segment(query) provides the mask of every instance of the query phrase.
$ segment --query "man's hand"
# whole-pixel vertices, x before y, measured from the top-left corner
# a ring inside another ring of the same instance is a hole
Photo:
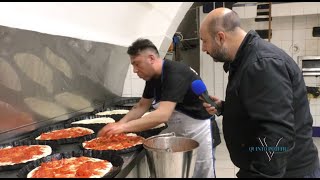
[[[205,102],[204,101],[203,105],[208,113],[212,115],[213,115],[217,113],[217,109],[209,104]],[[209,95],[210,98],[220,107],[221,107],[221,100],[215,96],[211,96]],[[203,100],[201,97],[199,98],[202,100]]]
[[[115,123],[110,123],[103,127],[98,133],[98,137],[102,136],[106,136],[114,134],[124,133],[125,131],[125,127],[126,123],[117,122]]]

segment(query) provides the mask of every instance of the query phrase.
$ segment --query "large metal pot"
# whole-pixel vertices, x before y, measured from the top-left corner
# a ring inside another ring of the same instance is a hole
[[[195,165],[195,161],[199,144],[198,142],[190,138],[182,137],[178,137],[173,133],[169,133],[151,137],[145,140],[143,145],[146,150],[147,158],[148,163],[151,177],[154,178],[191,178],[193,175]]]

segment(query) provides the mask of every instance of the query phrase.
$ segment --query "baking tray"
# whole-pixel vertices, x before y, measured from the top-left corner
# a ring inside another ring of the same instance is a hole
[[[71,127],[70,124],[66,124],[61,122],[62,123],[57,124],[42,128],[38,130],[31,134],[31,135],[29,139],[34,140],[41,142],[56,142],[59,144],[63,144],[78,143],[83,142],[86,137],[86,139],[90,138],[94,138],[94,135],[92,134],[87,135],[75,138],[67,138],[56,140],[36,140],[35,138],[39,136],[43,133],[48,132],[55,130],[70,128]]]
[[[98,133],[100,129],[104,127],[107,124],[105,123],[86,124],[70,124],[73,122],[79,121],[87,119],[102,118],[105,116],[88,115],[87,116],[83,116],[74,118],[72,118],[66,121],[65,124],[69,124],[72,127],[83,127],[91,129],[96,133]]]
[[[98,113],[106,111],[118,110],[122,109],[125,110],[129,110],[132,108],[130,107],[102,107],[104,108],[96,109],[96,110],[92,112],[92,116],[93,115],[100,117],[110,117],[117,121],[123,118],[126,114],[121,114],[105,115],[95,115]]]
[[[112,163],[113,167],[112,168],[108,173],[103,176],[103,178],[112,178],[117,175],[120,171],[124,162],[122,158],[118,155],[111,152],[94,151],[88,150],[82,150],[78,151],[74,151],[70,152],[58,153],[45,157],[28,164],[28,165],[24,167],[18,172],[17,176],[21,178],[26,178],[28,173],[34,169],[39,166],[44,162],[48,162],[54,159],[61,160],[59,159],[65,158],[78,157],[83,156],[96,158],[106,160]]]
[[[143,144],[140,144],[126,149],[118,150],[93,150],[91,151],[102,152],[108,152],[118,154],[124,154],[132,152],[141,150],[142,148],[143,150]],[[81,142],[80,144],[80,149],[84,150],[88,150],[84,148]],[[91,140],[92,139],[89,139],[85,141]],[[135,133],[138,135],[139,135],[139,133]]]
[[[10,146],[14,147],[26,145],[48,145],[52,148],[52,152],[53,152],[57,149],[59,145],[55,142],[41,142],[33,140],[22,140],[18,141],[15,141],[10,143],[2,144],[0,145],[0,149]],[[9,171],[19,169],[30,163],[35,160],[32,160],[27,162],[13,165],[1,166],[0,167],[0,171]]]
[[[130,109],[136,104],[140,101],[141,97],[135,97],[128,99],[120,100],[115,103],[115,107],[124,108],[130,108]]]
[[[146,130],[144,131],[138,132],[138,134],[146,139],[152,136],[158,135],[159,134],[168,127],[167,123],[163,123],[166,125],[164,126],[159,128]]]
[[[165,126],[164,126],[160,128],[152,129],[144,131],[138,132],[131,132],[136,134],[142,137],[146,139],[152,136],[158,135],[159,133],[168,127],[168,126],[165,122]],[[140,144],[126,149],[120,150],[103,150],[101,151],[112,152],[118,154],[123,154],[133,152],[133,151],[137,151],[143,149],[143,144]],[[91,137],[87,138],[86,136],[85,141],[90,141],[88,140],[94,139]],[[82,145],[82,143],[79,144],[81,145],[79,145],[81,149],[85,149]],[[93,136],[96,136],[93,138],[96,138],[97,137],[95,133]],[[95,151],[100,151],[98,150],[92,150]]]
[[[124,109],[129,110],[132,108],[130,107],[107,107],[103,108],[93,111],[93,115],[87,117],[93,119],[91,118],[102,117],[110,117],[114,119],[117,122],[122,119],[125,115],[104,115],[100,116],[94,115],[97,113],[107,111],[115,110],[120,109]],[[164,124],[166,125],[160,128],[152,129],[151,129],[140,132],[140,135],[143,137],[147,138],[151,136],[157,135],[162,131],[168,127],[167,123]],[[100,125],[98,125],[97,126],[93,128],[101,130],[100,129],[104,127]],[[148,112],[152,112],[152,110],[151,110]],[[80,118],[84,118],[85,118],[84,116]],[[75,118],[75,119],[79,119],[79,118]]]

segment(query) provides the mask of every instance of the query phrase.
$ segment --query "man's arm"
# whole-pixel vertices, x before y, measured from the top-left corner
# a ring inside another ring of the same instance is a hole
[[[144,113],[148,111],[152,103],[152,99],[147,99],[142,97],[137,104],[135,104],[131,110],[118,122],[124,123],[128,122],[132,120],[140,118]]]
[[[154,127],[162,123],[164,123],[168,121],[174,110],[176,105],[176,103],[168,101],[161,101],[158,108],[146,116],[143,117],[129,122],[125,124],[125,128],[124,128],[126,132],[135,132],[142,131],[153,128]]]
[[[98,136],[103,136],[111,134],[120,133],[126,132],[124,128],[124,124],[135,119],[137,119],[141,117],[150,107],[152,103],[152,99],[147,99],[142,97],[137,104],[135,104],[133,108],[119,121],[115,123],[110,123],[106,125],[98,132]]]
[[[98,136],[105,136],[113,134],[129,132],[137,132],[147,130],[152,128],[160,124],[168,121],[171,115],[175,108],[176,104],[176,103],[168,101],[161,101],[158,108],[146,116],[139,118],[135,120],[127,121],[126,123],[122,123],[126,120],[122,120],[124,121],[120,123],[111,123],[106,125],[98,134]],[[134,116],[134,114],[131,115]]]

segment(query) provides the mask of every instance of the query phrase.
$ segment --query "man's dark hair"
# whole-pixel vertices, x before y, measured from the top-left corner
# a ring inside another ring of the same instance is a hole
[[[156,46],[149,40],[147,39],[139,38],[130,45],[127,51],[127,53],[131,56],[136,56],[140,54],[142,52],[140,51],[148,50],[146,49],[153,51],[158,57],[159,55],[159,53]]]

